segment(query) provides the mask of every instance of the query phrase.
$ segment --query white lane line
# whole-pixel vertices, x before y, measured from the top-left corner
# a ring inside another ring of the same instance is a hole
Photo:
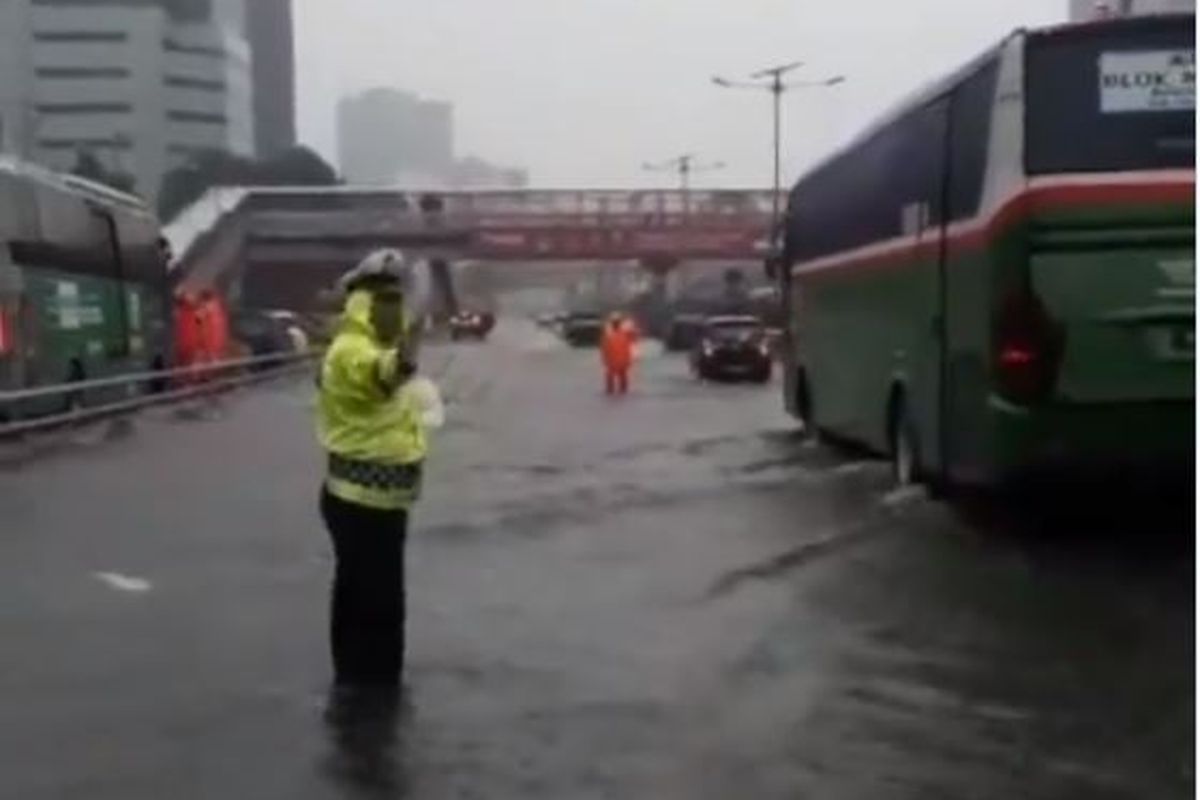
[[[146,593],[152,589],[152,585],[148,580],[113,572],[96,572],[93,576],[115,590],[130,593]]]
[[[850,475],[862,472],[872,466],[877,462],[865,461],[859,461],[855,462],[848,462],[837,466],[831,471],[837,475]]]

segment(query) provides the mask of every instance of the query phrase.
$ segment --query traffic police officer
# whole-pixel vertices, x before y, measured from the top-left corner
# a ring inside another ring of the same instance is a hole
[[[414,391],[418,330],[405,307],[405,293],[413,268],[397,250],[373,252],[339,282],[346,299],[336,334],[324,358],[319,375],[318,434],[328,463],[320,501],[321,513],[332,540],[336,562],[331,609],[331,644],[336,687],[399,687],[405,652],[405,544],[409,512],[419,493],[427,442],[420,391]]]

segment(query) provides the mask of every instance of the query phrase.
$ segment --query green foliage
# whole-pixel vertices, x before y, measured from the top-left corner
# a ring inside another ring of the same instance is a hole
[[[159,214],[164,221],[169,221],[211,188],[221,186],[328,186],[340,183],[337,172],[315,152],[305,146],[296,146],[262,162],[217,150],[205,151],[197,154],[185,165],[168,173],[164,178],[159,197]]]
[[[107,169],[95,154],[88,150],[82,150],[78,153],[76,162],[72,170],[72,174],[110,187],[120,191],[132,194],[135,189],[135,178],[127,173]]]

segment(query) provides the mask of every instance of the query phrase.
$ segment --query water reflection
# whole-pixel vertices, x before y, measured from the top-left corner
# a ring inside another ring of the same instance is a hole
[[[388,689],[353,689],[337,688],[330,691],[324,715],[324,720],[331,748],[322,766],[326,775],[341,788],[352,792],[347,796],[369,798],[401,798],[407,795],[407,782],[404,768],[403,729],[408,710],[407,696],[401,691]]]

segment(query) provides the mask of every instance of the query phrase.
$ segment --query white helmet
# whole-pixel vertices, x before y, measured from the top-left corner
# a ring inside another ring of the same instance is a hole
[[[338,288],[347,293],[368,284],[382,285],[386,286],[391,285],[401,288],[409,277],[409,265],[403,252],[389,248],[374,251],[369,254],[355,267],[340,278],[338,282]]]
[[[345,293],[370,285],[400,290],[403,294],[405,307],[416,319],[431,313],[435,290],[431,267],[423,260],[409,260],[402,251],[394,249],[381,249],[370,253],[354,268],[339,279],[337,287]]]

